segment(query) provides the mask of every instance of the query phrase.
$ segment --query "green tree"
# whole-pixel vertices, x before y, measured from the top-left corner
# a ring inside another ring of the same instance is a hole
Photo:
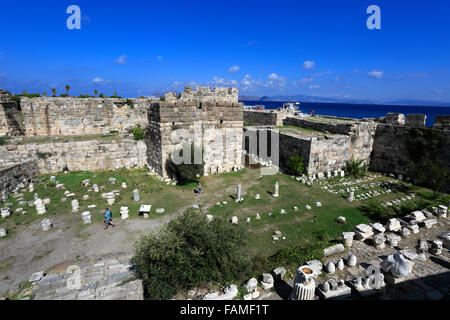
[[[66,85],[65,88],[66,92],[67,90],[67,95],[69,95],[69,93],[70,89],[71,89],[69,85]]]
[[[53,94],[53,97],[56,97],[56,89],[54,88],[50,90],[52,91]]]
[[[357,160],[352,157],[351,160],[345,161],[345,166],[344,170],[351,176],[357,178],[364,176],[367,172],[368,166],[363,164],[364,160],[365,159]]]
[[[94,90],[94,95],[97,96],[98,92],[98,90]]]
[[[303,157],[299,156],[295,156],[290,158],[288,163],[288,167],[290,174],[296,175],[298,176],[302,175],[305,171],[304,161]]]
[[[210,282],[218,283],[223,285],[228,282],[244,280],[250,271],[251,262],[248,255],[243,251],[247,238],[242,226],[234,226],[218,217],[210,222],[198,210],[189,209],[181,215],[162,227],[159,231],[143,235],[135,243],[134,255],[131,260],[135,267],[137,277],[143,281],[147,298],[154,299],[170,299],[180,290],[186,290],[196,286],[203,286]]]

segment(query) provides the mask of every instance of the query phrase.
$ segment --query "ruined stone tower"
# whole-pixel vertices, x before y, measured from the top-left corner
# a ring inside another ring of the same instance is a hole
[[[178,100],[174,93],[165,94],[165,101],[151,102],[148,113],[147,148],[148,163],[164,176],[167,177],[166,163],[173,151],[179,149],[183,143],[201,143],[203,150],[203,159],[205,163],[205,174],[214,173],[220,173],[233,170],[241,169],[242,163],[243,104],[238,102],[238,90],[234,88],[215,88],[213,92],[209,87],[197,87],[195,91],[188,85]]]

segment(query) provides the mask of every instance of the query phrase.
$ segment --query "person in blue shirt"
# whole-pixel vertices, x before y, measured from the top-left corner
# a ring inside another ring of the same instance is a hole
[[[112,221],[112,215],[110,210],[108,209],[110,208],[106,208],[106,212],[104,213],[105,219],[105,229],[108,229],[109,225],[113,225],[111,226],[115,227],[115,225]]]

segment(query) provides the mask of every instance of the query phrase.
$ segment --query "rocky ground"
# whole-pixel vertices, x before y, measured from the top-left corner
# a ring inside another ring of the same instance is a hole
[[[414,265],[412,275],[399,284],[391,285],[386,285],[385,291],[377,292],[373,295],[363,298],[388,300],[431,300],[450,299],[450,249],[443,248],[441,256],[429,252],[425,254],[427,258],[425,262],[417,260],[413,261]],[[352,247],[347,249],[343,252],[327,258],[323,261],[324,265],[331,260],[335,262],[341,258],[345,260],[352,254],[356,255],[358,262],[355,267],[351,267],[345,266],[343,270],[337,271],[333,274],[329,274],[323,271],[321,275],[315,280],[317,286],[330,279],[343,280],[347,283],[359,276],[366,276],[368,267],[372,265],[379,267],[384,258],[402,250],[408,250],[416,252],[416,247],[419,239],[424,239],[428,241],[428,247],[431,248],[431,241],[436,240],[443,240],[438,237],[450,231],[450,218],[444,219],[439,217],[437,225],[429,229],[421,227],[419,233],[403,237],[401,241],[397,247],[392,248],[388,245],[383,249],[378,249],[373,246],[369,240],[364,241],[353,241]],[[274,294],[266,299],[275,300],[288,299],[294,284],[294,278],[276,282],[275,287]],[[353,290],[352,295],[349,299],[360,299],[362,298],[358,293]]]
[[[8,291],[17,291],[20,283],[27,281],[33,273],[40,271],[48,273],[65,271],[69,265],[81,265],[119,256],[133,254],[133,240],[141,233],[156,229],[176,215],[167,215],[157,219],[141,220],[130,219],[126,220],[115,220],[117,227],[105,230],[102,224],[92,224],[81,231],[75,227],[79,225],[79,215],[61,215],[52,218],[53,228],[48,232],[42,232],[40,219],[16,231],[13,237],[3,240],[0,244],[0,255],[7,265],[1,272],[0,285],[0,291],[3,295]]]

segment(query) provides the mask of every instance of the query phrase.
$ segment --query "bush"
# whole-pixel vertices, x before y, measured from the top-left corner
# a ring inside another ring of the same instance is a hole
[[[193,144],[188,145],[184,145],[181,149],[178,150],[181,158],[183,158],[183,152],[190,149],[190,159],[189,163],[176,164],[170,155],[166,164],[168,173],[173,177],[175,177],[180,184],[186,184],[194,181],[198,181],[200,179],[196,176],[202,176],[204,172],[204,167],[205,163],[202,157],[202,164],[195,164],[194,158],[195,152],[201,152],[203,157],[203,150],[201,150]]]
[[[0,136],[0,146],[5,145],[7,145],[9,141],[10,138],[5,136]]]
[[[367,165],[363,165],[364,160],[363,159],[359,160],[355,160],[352,155],[351,160],[345,162],[345,166],[344,170],[348,173],[348,175],[352,176],[356,178],[359,178],[365,175],[367,171],[368,167]]]
[[[126,104],[132,109],[134,109],[134,104],[132,100],[130,99],[126,99]]]
[[[246,234],[241,227],[234,226],[223,220],[217,218],[208,223],[204,215],[193,209],[189,209],[180,216],[166,224],[157,232],[141,236],[135,243],[135,251],[132,261],[135,267],[137,277],[143,281],[146,297],[152,299],[170,299],[180,290],[186,290],[212,282],[220,284],[245,280],[250,264],[247,254],[243,254],[242,249],[246,243]]]
[[[296,175],[299,176],[303,174],[305,170],[304,161],[303,157],[299,156],[294,156],[296,157],[292,157],[289,159],[288,166],[290,174]]]
[[[395,216],[395,212],[390,208],[386,207],[384,207],[378,202],[373,199],[369,199],[366,204],[360,207],[359,209],[370,219],[376,221],[385,221]]]
[[[134,140],[138,141],[139,140],[143,140],[145,136],[145,133],[141,128],[139,124],[133,129],[133,132]]]
[[[318,260],[320,261],[323,257],[323,249],[329,246],[329,242],[323,241],[318,241],[304,246],[294,246],[278,250],[275,254],[269,257],[269,260],[271,264],[271,268],[275,268],[281,265],[287,268],[291,269],[295,269],[302,265],[307,261],[312,260]]]

